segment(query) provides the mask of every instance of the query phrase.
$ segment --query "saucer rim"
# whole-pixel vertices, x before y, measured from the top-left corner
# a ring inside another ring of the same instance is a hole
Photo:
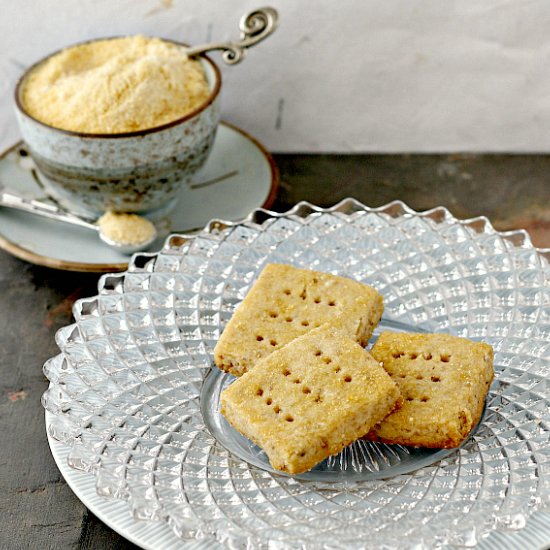
[[[127,262],[113,263],[109,262],[99,263],[89,263],[58,259],[39,254],[3,236],[0,231],[0,249],[24,261],[41,266],[60,270],[93,273],[101,273],[120,272],[127,269],[130,257]],[[263,204],[257,207],[269,209],[275,200],[280,184],[280,174],[272,155],[258,139],[234,124],[221,120],[219,124],[239,133],[245,138],[254,144],[267,161],[271,175],[271,183],[269,192]],[[0,155],[0,162],[4,161],[7,156],[23,144],[23,139],[5,149]]]

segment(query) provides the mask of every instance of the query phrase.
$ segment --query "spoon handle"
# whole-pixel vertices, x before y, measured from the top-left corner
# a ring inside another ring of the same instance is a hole
[[[208,51],[217,50],[223,50],[222,58],[228,65],[238,64],[244,57],[248,48],[258,43],[266,38],[274,32],[278,25],[278,14],[275,9],[268,7],[264,7],[253,11],[243,16],[240,21],[240,40],[233,42],[226,42],[212,43],[188,48],[186,52],[189,57],[199,55]]]
[[[76,216],[63,211],[56,206],[52,204],[45,203],[37,200],[29,199],[1,190],[0,193],[0,205],[7,207],[12,208],[55,220],[91,229],[98,231],[98,226],[88,222]]]

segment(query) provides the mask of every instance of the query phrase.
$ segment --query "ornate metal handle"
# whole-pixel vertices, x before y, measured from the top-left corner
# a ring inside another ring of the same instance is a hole
[[[227,64],[232,65],[241,61],[244,57],[248,48],[258,43],[266,38],[274,32],[278,25],[278,14],[276,10],[269,7],[265,7],[253,11],[243,16],[240,21],[240,41],[236,42],[212,43],[189,48],[186,52],[189,57],[198,55],[205,52],[215,50],[223,50],[222,58]]]

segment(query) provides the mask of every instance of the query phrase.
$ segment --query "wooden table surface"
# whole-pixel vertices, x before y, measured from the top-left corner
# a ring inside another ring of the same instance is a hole
[[[96,294],[98,275],[58,271],[29,264],[0,251],[0,333],[1,345],[0,380],[0,515],[0,549],[123,549],[136,548],[93,516],[70,490],[53,461],[47,442],[40,398],[48,383],[41,371],[43,363],[58,352],[54,339],[56,330],[72,322],[71,307],[76,299]],[[321,206],[329,206],[348,196],[354,197],[370,206],[378,206],[395,199],[402,199],[415,209],[426,209],[440,205],[446,206],[458,217],[487,215],[499,229],[527,228],[537,246],[550,248],[550,155],[274,155],[281,172],[281,186],[272,210],[285,211],[300,200],[307,200]]]

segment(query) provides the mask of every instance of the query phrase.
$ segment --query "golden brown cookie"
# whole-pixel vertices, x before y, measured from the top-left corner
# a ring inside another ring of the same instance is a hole
[[[384,418],[398,403],[400,396],[397,386],[377,361],[359,345],[340,331],[325,325],[298,338],[257,363],[254,368],[232,383],[221,395],[221,411],[233,427],[264,449],[273,467],[292,474],[307,471],[324,459],[339,452],[346,446],[367,433],[372,426]]]
[[[371,350],[374,358],[381,363],[399,387],[404,399],[402,407],[373,428],[366,438],[388,443],[433,448],[450,448],[458,446],[480,420],[486,396],[493,378],[493,350],[490,345],[444,334],[418,334],[383,332]]]
[[[239,377],[250,369],[261,359],[301,335],[328,322],[341,329],[362,345],[366,344],[381,317],[383,309],[383,298],[374,288],[344,277],[278,264],[270,264],[265,267],[223,331],[214,351],[215,364],[221,369]]]

